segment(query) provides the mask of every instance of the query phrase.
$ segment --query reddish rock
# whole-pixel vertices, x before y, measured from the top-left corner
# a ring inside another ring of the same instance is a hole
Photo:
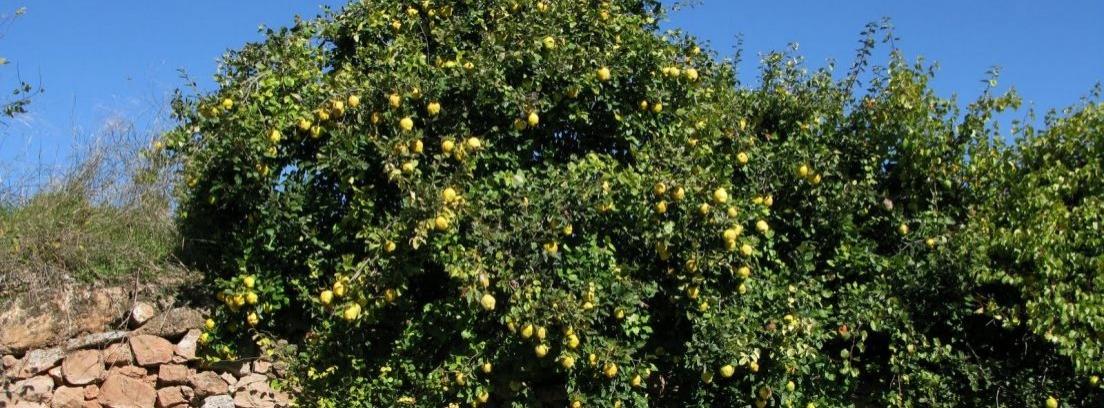
[[[239,379],[231,388],[236,392],[237,392],[245,388],[254,383],[261,382],[265,382],[269,379],[265,376],[260,374],[250,374]]]
[[[20,401],[15,403],[15,405],[11,408],[47,408],[47,405],[37,402],[24,401]]]
[[[156,315],[156,310],[152,304],[145,302],[137,302],[131,307],[129,316],[131,327],[137,327],[142,325],[148,321]]]
[[[109,370],[108,375],[117,374],[140,380],[147,376],[147,370],[144,368],[136,366],[123,366],[119,367],[113,367]]]
[[[105,373],[105,368],[101,352],[98,350],[81,350],[69,354],[62,363],[62,372],[66,381],[70,384],[75,385],[86,385],[97,381],[103,377]]]
[[[214,395],[223,394],[228,393],[228,384],[219,375],[212,371],[205,371],[194,374],[189,381],[195,392],[196,396],[201,398]]]
[[[160,385],[180,385],[188,382],[189,372],[188,367],[183,365],[167,364],[159,366],[158,379]]]
[[[196,353],[198,340],[201,334],[200,330],[194,329],[187,332],[181,340],[174,346],[174,353],[178,356],[183,358],[187,361],[196,359]]]
[[[99,397],[100,393],[99,386],[92,384],[94,385],[88,385],[83,388],[83,395],[86,400],[93,400]]]
[[[247,385],[238,389],[234,395],[234,403],[236,408],[275,408],[277,402],[276,393],[264,380],[260,381],[251,382]],[[239,383],[246,379],[243,378]]]
[[[53,408],[82,408],[85,397],[85,392],[83,387],[71,387],[61,386],[54,391],[51,403]]]
[[[64,352],[59,348],[52,348],[50,349],[38,349],[29,351],[25,356],[11,367],[6,375],[13,379],[25,379],[47,371],[57,365],[64,357]]]
[[[14,366],[19,362],[19,359],[12,355],[3,355],[2,360],[2,364],[4,369],[10,368]]]
[[[130,339],[131,350],[138,365],[144,366],[148,366],[167,363],[171,361],[173,354],[173,344],[164,338],[150,335],[137,335]]]
[[[175,308],[164,312],[151,319],[144,325],[134,332],[141,334],[146,334],[169,338],[176,338],[193,329],[197,329],[201,328],[205,320],[202,314],[198,310],[187,308]]]
[[[153,407],[156,399],[156,390],[151,386],[141,381],[122,375],[114,374],[107,377],[101,388],[101,394],[98,401],[104,406],[110,408],[146,408]]]
[[[64,385],[64,377],[62,372],[62,368],[59,366],[50,369],[47,373],[54,381],[55,385]]]
[[[41,402],[48,401],[54,388],[54,382],[49,376],[43,375],[15,382],[7,387],[8,391],[13,398],[18,401],[20,400],[30,402]]]
[[[82,406],[82,408],[101,408],[104,406],[97,401],[85,401]]]
[[[163,388],[157,391],[157,407],[162,408],[178,408],[187,406],[188,402],[179,386]]]
[[[131,351],[131,347],[125,343],[116,343],[108,346],[103,352],[104,363],[109,366],[126,365],[133,364],[134,360],[133,352]]]
[[[233,374],[226,372],[224,372],[220,374],[220,376],[231,388],[235,385],[238,380]]]
[[[253,369],[252,367],[253,372],[261,374],[266,374],[270,371],[272,366],[271,362],[263,360],[258,360],[253,362]]]

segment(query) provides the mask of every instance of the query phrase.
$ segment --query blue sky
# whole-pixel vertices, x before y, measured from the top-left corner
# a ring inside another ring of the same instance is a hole
[[[295,15],[315,16],[323,4],[338,6],[344,1],[292,0],[88,1],[66,0],[0,1],[0,14],[9,14],[23,4],[28,13],[0,31],[0,56],[13,62],[0,68],[0,83],[5,91],[15,84],[15,72],[47,89],[32,102],[29,114],[0,128],[0,186],[5,175],[64,164],[76,144],[88,142],[107,125],[119,120],[129,121],[148,134],[172,125],[164,120],[165,106],[173,89],[183,86],[178,70],[183,69],[209,89],[217,58],[225,51],[261,37],[257,27],[290,25]],[[941,67],[934,86],[945,97],[955,92],[965,101],[980,93],[987,69],[1001,65],[1001,86],[1013,85],[1039,111],[1071,105],[1104,76],[1104,2],[1061,0],[888,1],[884,0],[829,1],[766,1],[704,0],[697,7],[675,13],[665,27],[680,27],[708,42],[720,55],[731,55],[737,34],[743,34],[745,60],[740,69],[744,84],[754,83],[758,54],[796,42],[810,65],[816,68],[832,57],[843,67],[851,63],[860,31],[866,23],[890,16],[901,40],[896,44],[911,57],[923,56]]]

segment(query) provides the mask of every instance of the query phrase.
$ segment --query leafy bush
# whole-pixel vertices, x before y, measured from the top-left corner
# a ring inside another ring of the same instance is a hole
[[[169,153],[182,161],[187,188],[179,212],[190,261],[203,265],[224,307],[203,338],[216,359],[252,352],[239,339],[304,334],[300,384],[308,406],[487,405],[499,406],[849,406],[1040,405],[1050,398],[1073,404],[1098,404],[1099,292],[1085,276],[1100,259],[1089,217],[1074,225],[1078,238],[1052,231],[1048,242],[1074,269],[1040,269],[1021,243],[992,236],[986,225],[1017,225],[1038,215],[1006,211],[1031,191],[1001,197],[1007,188],[1026,188],[1000,167],[1011,161],[1024,175],[1074,172],[1087,187],[1099,173],[1100,155],[1074,149],[1078,132],[1101,132],[1095,106],[1012,150],[995,143],[991,115],[1019,104],[1016,96],[985,94],[964,113],[929,89],[930,69],[893,54],[888,68],[875,68],[866,93],[853,90],[867,62],[863,56],[842,81],[826,69],[809,73],[799,58],[787,52],[764,55],[760,88],[735,87],[734,69],[679,32],[658,33],[661,5],[651,0],[513,2],[508,0],[426,1],[371,0],[347,5],[341,12],[276,31],[225,58],[215,93],[176,99],[180,128],[165,137]],[[1053,150],[1080,154],[1078,170],[1052,167]],[[1067,298],[1033,295],[1054,276]],[[1100,184],[1076,190],[1087,204]],[[1050,195],[1032,209],[1049,211]],[[978,301],[995,305],[974,313]],[[1001,279],[1016,264],[1015,279]]]

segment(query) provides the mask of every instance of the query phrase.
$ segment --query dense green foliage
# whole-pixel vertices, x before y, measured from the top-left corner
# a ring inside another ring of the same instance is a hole
[[[176,100],[181,126],[164,139],[168,154],[181,160],[186,186],[179,213],[190,260],[205,267],[224,307],[203,338],[215,359],[250,351],[239,340],[302,335],[301,402],[311,406],[475,405],[510,406],[1039,406],[1049,398],[1071,405],[1099,405],[1102,256],[1100,232],[1102,107],[1089,103],[1007,148],[991,126],[993,114],[1019,104],[1016,96],[985,94],[965,112],[931,92],[929,71],[894,52],[887,67],[872,69],[868,90],[853,90],[865,59],[841,81],[828,70],[810,72],[789,52],[765,55],[758,88],[738,86],[732,64],[718,60],[679,32],[658,33],[659,4],[652,0],[432,1],[369,0],[349,5],[338,13],[281,30],[226,57],[217,92]]]

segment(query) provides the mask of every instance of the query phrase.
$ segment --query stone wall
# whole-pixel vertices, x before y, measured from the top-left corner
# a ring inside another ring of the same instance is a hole
[[[157,314],[148,304],[138,304],[131,308],[127,317],[134,329],[101,332],[73,338],[53,347],[32,349],[24,353],[2,355],[3,375],[0,379],[0,408],[28,408],[51,407],[78,408],[143,408],[147,407],[266,408],[285,407],[289,405],[288,394],[273,388],[272,384],[286,373],[283,364],[262,360],[242,361],[211,366],[196,358],[196,348],[204,320],[201,313],[193,309],[176,308]]]

